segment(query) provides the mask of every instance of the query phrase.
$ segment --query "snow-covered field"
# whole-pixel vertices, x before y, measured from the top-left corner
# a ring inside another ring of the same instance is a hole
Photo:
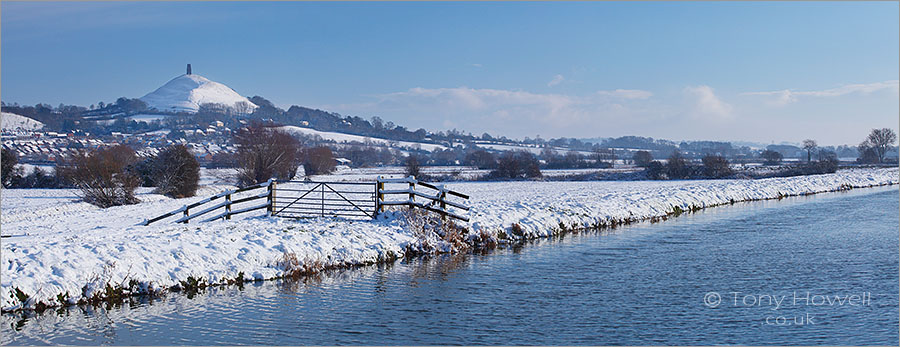
[[[331,140],[340,143],[349,142],[372,143],[382,145],[386,145],[393,144],[402,148],[411,149],[415,148],[430,151],[437,149],[448,149],[444,146],[436,144],[402,141],[397,141],[379,138],[348,134],[337,132],[330,132],[295,126],[283,126],[279,129],[291,134],[300,134],[308,136],[317,136],[327,140]]]
[[[172,210],[229,187],[220,181],[228,176],[225,172],[204,170],[204,186],[196,197],[176,200],[141,190],[141,204],[101,209],[78,201],[74,190],[6,189],[2,190],[2,236],[2,258],[0,266],[0,299],[4,310],[33,307],[40,302],[51,306],[103,295],[105,285],[121,286],[137,292],[163,291],[191,278],[201,278],[203,282],[220,283],[234,279],[241,273],[246,280],[279,277],[298,266],[315,270],[321,267],[371,263],[401,257],[407,248],[421,248],[423,241],[397,213],[376,221],[350,221],[325,218],[297,221],[251,214],[235,220],[179,225],[163,222],[144,227],[137,224],[146,218]],[[684,210],[744,201],[898,183],[898,168],[842,170],[834,174],[753,180],[667,181],[517,182],[464,182],[447,184],[448,188],[471,195],[467,240],[471,241],[484,234],[501,243],[508,239],[545,237],[560,232],[562,228],[596,227],[626,221],[665,216],[678,207]],[[437,250],[450,251],[450,246],[431,234],[426,241],[438,245]],[[284,262],[285,254],[296,256],[297,263]],[[17,297],[17,290],[29,297],[23,304]],[[510,227],[515,223],[521,228],[521,233]]]
[[[379,175],[385,178],[401,178],[406,176],[406,168],[402,166],[391,166],[371,168],[352,168],[345,166],[338,166],[334,172],[326,175],[311,176],[311,179],[321,181],[331,181],[354,182],[374,181]],[[438,176],[461,180],[476,180],[488,174],[490,170],[459,166],[428,166],[421,168],[421,172],[433,176]],[[547,169],[541,170],[543,176],[549,179],[567,176],[580,175],[596,173],[625,173],[639,171],[643,169],[630,166],[602,169]],[[201,185],[208,184],[233,184],[235,176],[235,169],[204,169],[201,174]],[[296,179],[301,179],[305,176],[302,166],[298,171]]]

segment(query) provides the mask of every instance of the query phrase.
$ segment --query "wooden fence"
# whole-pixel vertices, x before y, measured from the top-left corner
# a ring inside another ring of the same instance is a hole
[[[435,185],[416,180],[412,175],[406,178],[394,179],[378,178],[376,182],[377,187],[376,210],[381,214],[386,206],[406,206],[424,209],[445,216],[465,221],[469,221],[468,217],[463,216],[462,213],[470,211],[463,200],[468,200],[470,196],[447,189],[444,185]],[[399,195],[406,199],[398,200],[389,200],[388,198]]]
[[[186,223],[195,218],[208,215],[221,209],[221,213],[216,214],[202,220],[230,219],[234,215],[257,210],[266,209],[267,215],[289,218],[331,217],[374,219],[389,206],[405,206],[424,209],[447,217],[468,221],[464,214],[470,210],[465,204],[469,196],[448,189],[442,185],[437,185],[421,182],[411,176],[406,178],[394,179],[379,178],[374,182],[326,182],[304,181],[277,181],[273,179],[262,183],[234,190],[226,191],[198,201],[162,215],[146,220],[141,224],[146,225],[171,217],[181,215],[174,223]],[[264,203],[247,204],[247,203],[264,199]],[[400,195],[402,199],[389,199]]]
[[[270,179],[269,181],[234,190],[229,190],[198,201],[162,215],[146,220],[141,224],[146,225],[177,215],[183,215],[173,222],[178,223],[187,223],[193,219],[207,214],[221,208],[223,212],[203,221],[209,221],[219,219],[223,219],[230,220],[231,216],[247,212],[263,209],[268,209],[271,205],[272,189],[274,186],[274,180]],[[190,213],[190,210],[219,200],[220,198],[224,198],[222,202],[208,206],[198,212]],[[248,202],[255,201],[261,199],[266,199],[265,203],[246,206]],[[247,192],[237,199],[232,199],[233,195],[241,194]],[[234,209],[235,205],[240,205],[240,208]]]

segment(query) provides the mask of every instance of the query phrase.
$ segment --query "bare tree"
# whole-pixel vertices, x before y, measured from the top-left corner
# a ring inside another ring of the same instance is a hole
[[[299,166],[299,154],[300,144],[294,137],[282,131],[266,127],[259,123],[255,123],[239,130],[233,138],[238,148],[236,155],[238,166],[238,185],[245,186],[263,182],[271,178],[282,180],[289,180],[294,177]]]
[[[806,150],[808,155],[807,162],[811,162],[811,154],[814,149],[817,148],[817,142],[811,139],[807,139],[803,141],[802,146],[803,149]]]
[[[134,191],[140,184],[140,178],[129,170],[129,166],[136,162],[135,152],[129,147],[124,144],[111,147],[98,149],[88,154],[79,153],[60,163],[57,167],[57,175],[80,190],[80,194],[84,201],[104,208],[114,206],[136,203],[140,201],[134,196]]]
[[[406,173],[408,176],[419,177],[421,172],[420,171],[421,167],[418,159],[416,155],[410,154],[405,161],[406,169]]]
[[[874,152],[878,159],[878,163],[882,163],[886,153],[897,140],[897,135],[891,128],[884,128],[880,129],[873,129],[866,139],[859,147],[871,148]]]

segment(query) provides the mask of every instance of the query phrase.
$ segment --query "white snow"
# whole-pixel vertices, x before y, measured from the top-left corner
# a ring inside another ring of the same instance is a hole
[[[136,225],[143,220],[230,188],[224,184],[201,187],[198,197],[175,200],[141,190],[141,204],[102,209],[77,201],[74,190],[6,189],[2,190],[2,234],[11,236],[3,239],[0,263],[0,302],[4,310],[33,307],[39,302],[51,305],[59,304],[56,295],[68,293],[69,303],[93,294],[107,283],[127,285],[133,279],[139,284],[138,291],[160,291],[175,285],[191,276],[212,283],[220,283],[243,273],[246,279],[264,279],[282,276],[286,269],[281,261],[285,253],[293,253],[303,266],[335,266],[370,263],[402,256],[407,247],[420,249],[424,241],[396,213],[379,220],[352,221],[327,218],[297,221],[251,214],[234,220],[174,225],[165,221],[145,227]],[[559,232],[561,222],[567,228],[590,227],[624,221],[666,216],[675,208],[706,207],[737,201],[744,201],[898,183],[898,168],[842,170],[834,174],[751,180],[541,182],[529,181],[448,183],[447,188],[471,195],[468,204],[471,208],[468,241],[484,233],[502,242],[504,238],[515,238],[510,226],[516,222],[523,230],[523,238],[545,237]],[[15,299],[15,288],[31,297],[25,304]],[[449,251],[449,245],[440,243],[438,249]],[[427,242],[435,242],[433,235]]]
[[[44,125],[44,124],[36,120],[16,114],[7,112],[2,112],[0,115],[3,130],[24,130],[29,131],[41,129]]]
[[[436,149],[446,149],[446,147],[441,145],[426,143],[402,141],[397,141],[379,138],[356,135],[334,132],[319,131],[314,129],[295,126],[283,126],[278,128],[291,134],[301,134],[309,136],[317,136],[327,140],[332,140],[338,143],[351,142],[356,142],[365,143],[370,142],[374,144],[385,145],[389,145],[393,144],[400,147],[410,149],[419,148],[428,151],[433,151]]]
[[[168,115],[148,114],[138,114],[131,116],[127,117],[127,119],[132,120],[139,122],[149,123],[155,121],[163,121],[172,116]]]
[[[202,76],[194,74],[185,74],[175,78],[156,90],[140,98],[150,107],[162,111],[179,112],[177,111],[197,112],[202,104],[221,104],[233,108],[238,102],[245,102],[250,107],[249,112],[258,107],[227,86],[210,80]]]

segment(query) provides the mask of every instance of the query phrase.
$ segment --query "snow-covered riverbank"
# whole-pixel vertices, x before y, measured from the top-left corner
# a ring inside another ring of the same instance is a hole
[[[174,200],[143,191],[141,204],[101,209],[77,201],[72,190],[2,190],[2,236],[2,263],[0,285],[0,298],[4,310],[70,303],[107,296],[107,289],[122,290],[119,294],[166,290],[192,278],[214,284],[232,281],[241,276],[246,280],[279,277],[300,267],[313,271],[325,267],[365,264],[402,257],[407,249],[421,249],[423,239],[398,216],[375,221],[347,221],[328,219],[297,221],[260,216],[250,216],[237,220],[181,225],[162,223],[146,227],[136,225],[145,218],[168,211],[226,188],[222,186],[208,186],[198,193],[199,197]],[[547,237],[566,229],[602,227],[618,223],[666,216],[675,212],[741,201],[757,200],[898,183],[898,168],[842,170],[834,174],[755,180],[585,182],[472,182],[447,184],[453,189],[469,194],[472,211],[466,240],[473,241],[486,234],[496,242],[519,238]],[[432,235],[426,242],[438,244],[437,250],[449,251],[451,247]]]

